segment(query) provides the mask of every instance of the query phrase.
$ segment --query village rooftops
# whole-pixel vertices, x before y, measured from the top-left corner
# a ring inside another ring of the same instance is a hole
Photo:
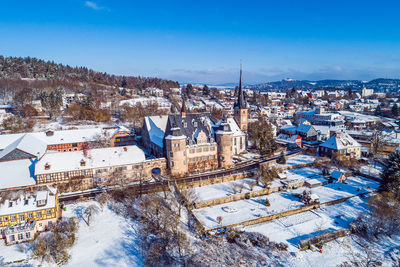
[[[0,192],[0,216],[3,216],[21,213],[36,211],[53,208],[55,208],[56,203],[56,199],[57,189],[46,185],[44,186],[39,186],[30,188],[9,190]]]
[[[138,146],[126,146],[124,147],[109,147],[105,148],[91,149],[84,151],[58,152],[50,152],[45,154],[37,163],[35,169],[35,175],[69,171],[102,168],[107,167],[127,165],[139,163],[145,161],[145,154]]]
[[[344,132],[340,132],[340,133],[335,134],[332,136],[326,141],[319,146],[329,148],[335,150],[339,150],[356,147],[361,147],[361,145],[356,141],[348,134]]]

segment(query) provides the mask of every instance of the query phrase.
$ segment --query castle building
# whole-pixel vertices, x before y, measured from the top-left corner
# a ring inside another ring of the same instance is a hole
[[[209,113],[188,113],[186,109],[185,99],[183,99],[180,113],[176,113],[162,116],[151,116],[145,117],[142,132],[142,143],[146,148],[149,153],[157,157],[165,157],[171,176],[180,177],[189,173],[198,172],[221,168],[228,169],[233,165],[232,156],[247,152],[247,125],[248,107],[242,87],[242,70],[240,70],[240,77],[238,93],[238,98],[234,106],[234,117],[225,117],[218,122],[214,122]]]

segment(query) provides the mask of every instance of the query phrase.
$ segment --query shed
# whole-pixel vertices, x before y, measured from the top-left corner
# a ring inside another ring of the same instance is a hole
[[[340,182],[342,182],[346,181],[347,178],[343,172],[336,170],[335,170],[331,172],[330,176],[334,179]]]
[[[313,188],[318,187],[323,185],[324,184],[320,181],[316,179],[307,179],[305,182],[305,186],[310,187],[308,188]]]

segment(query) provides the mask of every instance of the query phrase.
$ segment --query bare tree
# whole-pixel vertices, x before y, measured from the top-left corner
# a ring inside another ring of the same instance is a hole
[[[100,209],[97,205],[93,204],[92,204],[85,208],[85,209],[82,215],[86,217],[86,219],[84,218],[85,221],[88,226],[89,226],[92,218],[95,214],[99,213]]]

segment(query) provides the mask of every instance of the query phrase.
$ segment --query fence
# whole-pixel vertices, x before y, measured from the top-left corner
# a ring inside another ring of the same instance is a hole
[[[346,236],[350,234],[350,231],[346,229],[338,229],[340,230],[336,230],[328,232],[315,236],[306,239],[300,240],[299,245],[299,249],[301,250],[305,250],[309,248],[313,245],[320,245],[324,243],[326,243],[335,239]]]

